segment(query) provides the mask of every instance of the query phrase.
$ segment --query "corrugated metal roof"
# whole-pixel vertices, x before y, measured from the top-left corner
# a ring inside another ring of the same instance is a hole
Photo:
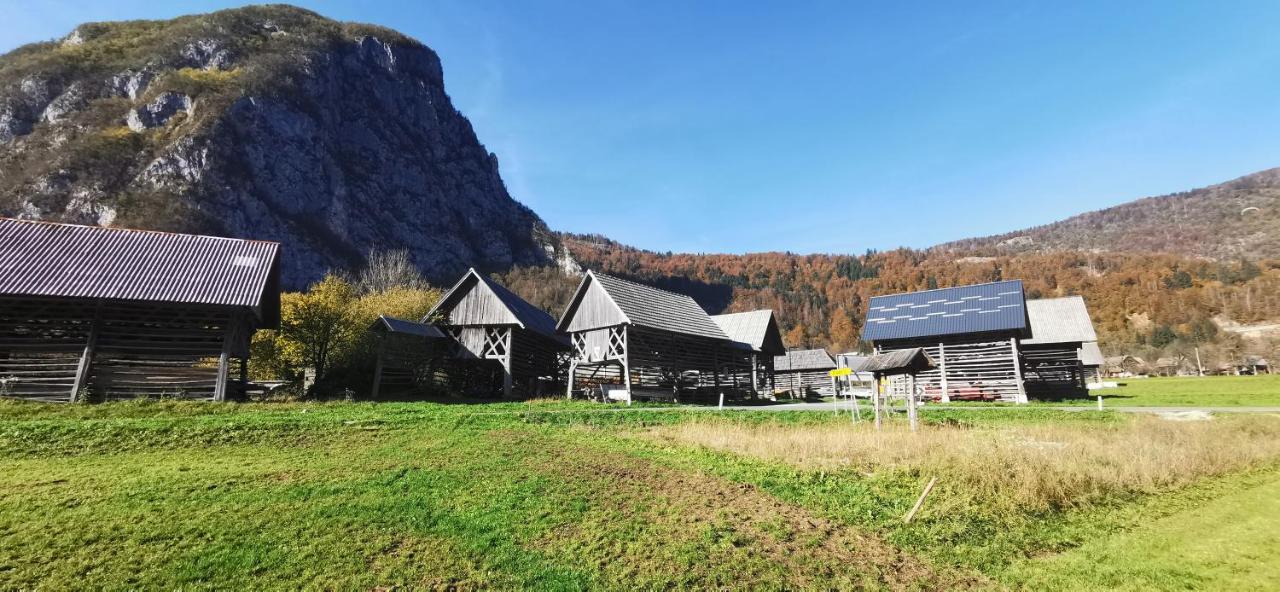
[[[279,243],[274,242],[113,228],[74,225],[0,218],[0,295],[110,299],[252,307],[264,307],[259,314],[267,322],[279,316],[278,272]]]
[[[1068,297],[1031,300],[1026,302],[1032,336],[1022,341],[1027,345],[1078,342],[1092,342],[1098,339],[1084,299],[1078,295]]]
[[[1092,341],[1083,343],[1078,350],[1078,356],[1083,366],[1090,367],[1101,367],[1105,362],[1103,355],[1097,343]]]
[[[370,329],[386,332],[411,335],[426,338],[443,338],[444,334],[437,328],[428,324],[387,316],[381,314]]]
[[[867,321],[864,326],[862,339],[871,341],[913,338],[984,332],[1011,331],[1025,331],[1027,327],[1027,314],[1022,282],[1017,280],[873,297],[870,301]]]
[[[825,349],[812,349],[808,350],[790,350],[784,355],[775,357],[774,362],[775,372],[795,371],[826,370],[836,369],[837,365],[835,361]]]
[[[763,309],[754,311],[716,315],[710,317],[730,339],[748,345],[757,352],[775,353],[786,351],[772,310]]]
[[[679,333],[728,341],[732,341],[691,297],[625,280],[604,274],[589,271],[561,321],[564,326],[572,314],[575,305],[587,288],[589,282],[594,281],[606,292],[630,323],[641,326]]]

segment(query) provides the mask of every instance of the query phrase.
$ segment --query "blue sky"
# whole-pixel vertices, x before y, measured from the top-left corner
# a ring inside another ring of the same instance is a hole
[[[875,2],[772,3],[647,1],[561,2],[384,2],[364,0],[298,2],[327,16],[394,27],[432,46],[443,58],[448,92],[498,158],[511,193],[560,230],[596,233],[652,250],[706,252],[848,252],[930,244],[1028,227],[1145,196],[1187,190],[1280,164],[1280,2]],[[167,17],[237,5],[233,2],[0,1],[0,50],[64,35],[80,21]]]

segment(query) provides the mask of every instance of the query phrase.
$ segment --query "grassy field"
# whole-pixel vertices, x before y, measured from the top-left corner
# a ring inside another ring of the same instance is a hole
[[[1062,413],[1049,410],[931,412],[925,431],[912,436],[896,424],[880,435],[828,413],[631,410],[563,402],[486,404],[261,404],[219,405],[159,402],[54,407],[0,401],[0,589],[16,589],[390,588],[621,589],[716,588],[930,589],[959,588],[1085,589],[1116,584],[1169,589],[1265,588],[1275,577],[1276,488],[1280,486],[1280,418],[1261,416],[1178,423],[1108,413]],[[940,482],[914,522],[901,521],[929,476]],[[966,451],[991,452],[979,461]]]
[[[1102,394],[1106,405],[1126,406],[1280,406],[1280,375],[1260,375],[1256,376],[1159,377],[1134,379],[1114,379],[1122,385],[1117,388],[1094,391],[1090,394]]]

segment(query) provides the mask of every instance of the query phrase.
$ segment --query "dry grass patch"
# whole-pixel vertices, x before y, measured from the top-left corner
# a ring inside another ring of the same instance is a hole
[[[746,425],[717,422],[699,422],[655,428],[650,434],[655,438],[706,447],[817,470],[856,470],[869,473],[888,472],[939,476],[948,493],[1021,510],[1040,510],[1077,506],[1116,492],[1155,492],[1190,483],[1198,479],[1258,467],[1280,460],[1280,420],[1272,416],[1219,418],[1201,422],[1173,422],[1148,416],[1113,424],[1049,424],[982,427],[923,426],[917,434],[896,423],[878,432],[870,425]]]

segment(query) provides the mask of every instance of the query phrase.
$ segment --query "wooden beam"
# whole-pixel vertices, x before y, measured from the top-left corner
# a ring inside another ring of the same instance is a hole
[[[81,392],[87,385],[101,322],[101,311],[102,305],[100,301],[96,307],[90,329],[77,369],[70,395],[70,401],[75,403],[79,400]]]
[[[939,371],[941,378],[941,401],[945,403],[950,403],[950,398],[946,362],[945,343],[939,343],[939,362],[940,364]]]
[[[512,372],[512,362],[513,328],[507,327],[503,338],[505,343],[504,354],[502,358],[503,372],[503,394],[504,398],[512,398],[513,377]]]
[[[1018,403],[1028,403],[1025,387],[1022,371],[1022,366],[1019,355],[1018,349],[1017,338],[1013,336],[1010,340],[1013,364],[1015,373],[1018,391]]]
[[[240,315],[234,313],[229,320],[225,332],[216,375],[213,400],[220,402],[226,400],[227,385],[229,370],[229,361],[233,339],[237,336],[240,319]]]
[[[377,400],[379,394],[380,386],[382,379],[384,364],[385,340],[382,336],[378,336],[377,355],[374,376],[370,395],[372,400]]]

